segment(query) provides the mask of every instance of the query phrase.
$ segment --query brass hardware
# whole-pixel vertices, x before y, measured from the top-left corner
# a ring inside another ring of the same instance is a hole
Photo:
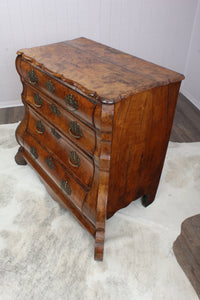
[[[71,166],[75,167],[79,167],[80,165],[80,161],[79,157],[75,151],[71,151],[69,154],[68,160]]]
[[[82,132],[80,127],[77,123],[76,121],[71,121],[70,124],[69,132],[71,136],[77,139],[81,138],[82,136]]]
[[[68,94],[70,95],[65,95],[65,100],[66,104],[72,107],[73,109],[69,111],[73,111],[78,110],[78,103],[73,94]]]
[[[40,108],[43,104],[43,102],[38,93],[36,94],[34,94],[34,105],[38,108]]]
[[[38,154],[36,149],[33,145],[30,149],[30,151],[34,158],[37,159],[38,158]]]
[[[61,137],[59,133],[53,128],[51,128],[51,131],[54,136],[58,139],[62,138]]]
[[[36,74],[34,70],[32,69],[28,72],[29,82],[29,83],[33,84],[33,85],[37,83],[38,81],[37,75]]]
[[[49,81],[45,83],[48,90],[52,93],[56,92],[55,91],[55,87],[50,79]]]
[[[56,105],[52,104],[50,104],[50,108],[53,114],[57,116],[60,116],[60,112]]]
[[[37,121],[36,124],[36,132],[40,134],[43,134],[45,131],[45,129],[41,121]]]
[[[67,181],[66,180],[62,180],[61,183],[61,188],[69,195],[71,195],[71,189]]]
[[[54,169],[54,163],[52,158],[50,157],[51,158],[46,158],[45,161],[47,165],[50,169]]]

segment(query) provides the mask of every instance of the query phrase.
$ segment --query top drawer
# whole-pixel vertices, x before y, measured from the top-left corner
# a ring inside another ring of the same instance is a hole
[[[35,68],[30,64],[22,60],[21,63],[21,73],[24,79],[30,83],[30,84],[43,92],[52,98],[68,111],[76,116],[78,116],[87,122],[88,122],[94,126],[93,121],[93,115],[95,107],[95,103],[91,102],[90,100],[82,96],[78,93],[69,88],[41,71]]]

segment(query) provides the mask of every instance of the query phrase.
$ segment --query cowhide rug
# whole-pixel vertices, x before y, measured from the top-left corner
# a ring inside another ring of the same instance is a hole
[[[30,166],[19,166],[15,164],[14,156],[18,148],[14,135],[16,124],[0,126],[0,300],[63,300],[67,299],[88,300],[105,300],[109,299],[118,300],[140,299],[149,300],[171,299],[176,300],[193,300],[198,299],[196,293],[176,260],[172,250],[173,242],[179,234],[182,221],[187,218],[200,212],[200,143],[170,143],[164,168],[156,199],[152,205],[145,209],[141,204],[140,199],[132,203],[126,208],[116,213],[106,224],[106,236],[104,258],[104,262],[97,262],[93,260],[94,240],[77,222],[69,212],[61,208],[48,194],[35,173]]]

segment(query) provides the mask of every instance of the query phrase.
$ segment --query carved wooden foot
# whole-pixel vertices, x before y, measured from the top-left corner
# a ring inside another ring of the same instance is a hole
[[[142,200],[142,205],[145,207],[149,206],[154,200],[155,198],[156,193],[152,193],[154,194],[147,194],[143,196],[141,202]]]
[[[96,231],[95,242],[95,248],[94,259],[98,261],[102,261],[103,259],[104,244],[104,240],[105,234],[103,230],[98,230]]]
[[[27,163],[24,158],[22,153],[23,151],[23,147],[20,147],[18,150],[17,154],[15,156],[15,162],[19,165],[26,165]]]
[[[157,192],[159,181],[159,179],[158,179],[156,184],[151,187],[149,191],[149,193],[148,193],[143,196],[141,202],[142,200],[142,205],[145,207],[149,206],[154,200]]]

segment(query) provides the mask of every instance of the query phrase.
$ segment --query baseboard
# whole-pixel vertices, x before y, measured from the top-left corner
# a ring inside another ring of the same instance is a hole
[[[12,101],[7,102],[5,101],[0,102],[0,109],[3,108],[14,107],[23,106],[23,102],[22,104],[21,99],[20,101],[18,100],[14,100]]]
[[[191,102],[192,102],[197,109],[200,110],[200,102],[193,96],[183,87],[182,89],[181,87],[181,93]]]

